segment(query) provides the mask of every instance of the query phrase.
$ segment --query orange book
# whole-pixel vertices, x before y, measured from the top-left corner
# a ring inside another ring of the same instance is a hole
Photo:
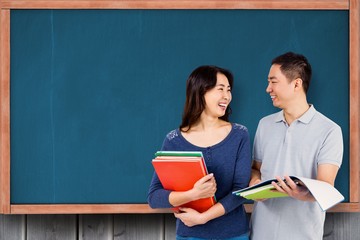
[[[156,152],[157,157],[151,161],[157,174],[164,188],[164,189],[176,191],[186,191],[192,189],[195,183],[201,178],[208,174],[204,160],[201,152]],[[214,196],[209,198],[199,199],[195,201],[190,202],[183,205],[180,207],[187,207],[192,208],[200,212],[204,212],[216,203]],[[168,156],[165,154],[169,154]]]

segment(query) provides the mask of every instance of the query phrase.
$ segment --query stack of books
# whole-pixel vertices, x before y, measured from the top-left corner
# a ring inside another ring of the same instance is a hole
[[[191,151],[158,151],[155,153],[155,157],[152,161],[153,166],[164,188],[165,189],[173,191],[187,191],[193,188],[194,184],[200,179],[208,174],[208,173],[202,153],[203,152]],[[203,212],[207,210],[216,203],[215,197],[208,197],[210,198],[199,199],[195,201],[189,202],[180,207],[186,207],[194,209],[199,212]]]

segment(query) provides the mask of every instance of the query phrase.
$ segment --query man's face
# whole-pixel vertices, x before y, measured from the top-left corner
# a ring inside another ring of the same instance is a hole
[[[271,66],[268,77],[268,85],[265,92],[269,93],[272,100],[274,106],[283,109],[290,105],[288,104],[294,99],[295,81],[289,81],[286,77],[281,71],[280,69],[280,65],[276,64],[275,64]]]

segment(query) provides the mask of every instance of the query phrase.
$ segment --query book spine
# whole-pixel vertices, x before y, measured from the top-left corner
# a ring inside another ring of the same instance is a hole
[[[155,153],[156,158],[158,156],[177,156],[182,157],[180,156],[191,157],[203,157],[201,152],[180,152],[164,151],[159,151]]]

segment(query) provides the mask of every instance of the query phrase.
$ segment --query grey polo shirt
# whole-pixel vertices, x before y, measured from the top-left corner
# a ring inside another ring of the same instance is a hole
[[[253,159],[261,163],[261,172],[262,180],[272,179],[276,176],[293,175],[316,179],[317,173],[317,168],[319,164],[333,164],[340,167],[342,162],[343,150],[343,142],[341,128],[335,123],[320,113],[311,105],[307,112],[289,126],[286,122],[283,115],[283,111],[267,116],[260,120],[254,140]],[[322,239],[325,216],[316,202],[305,202],[289,198],[283,198],[279,199],[270,199],[263,202],[257,202],[254,207],[251,221],[252,227],[252,240],[274,239],[279,240],[289,240]]]

